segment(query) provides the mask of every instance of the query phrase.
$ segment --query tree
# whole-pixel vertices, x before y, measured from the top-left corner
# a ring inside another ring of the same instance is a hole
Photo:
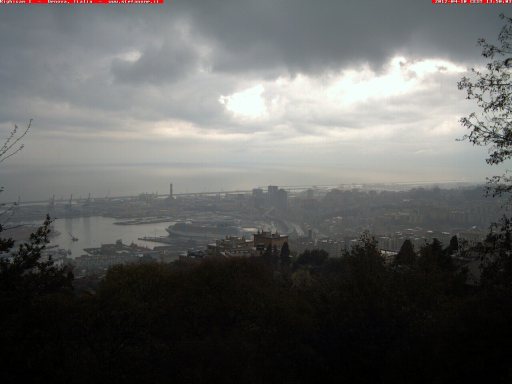
[[[476,101],[479,110],[459,120],[470,132],[463,137],[474,145],[489,146],[489,155],[485,162],[492,165],[501,164],[512,157],[512,19],[501,14],[500,18],[506,22],[498,36],[497,46],[484,39],[479,39],[478,43],[482,48],[482,56],[489,61],[483,71],[472,69],[473,78],[463,77],[458,84],[459,89],[467,91],[467,99]],[[482,261],[481,283],[485,285],[508,283],[512,280],[512,255],[511,248],[512,230],[511,219],[504,216],[499,224],[493,224],[485,242],[474,250],[480,253]],[[489,178],[487,192],[495,196],[512,193],[512,178],[508,170],[502,175]]]
[[[454,268],[453,261],[450,255],[443,251],[442,243],[436,238],[434,238],[431,243],[426,243],[420,250],[419,264],[422,269],[427,272],[448,271],[453,271]]]
[[[0,292],[3,299],[14,299],[18,300],[60,291],[70,289],[73,276],[70,269],[66,267],[56,267],[51,259],[44,261],[41,260],[41,254],[49,240],[48,237],[51,221],[48,215],[42,226],[38,228],[36,232],[32,233],[28,242],[20,244],[17,250],[13,252],[7,257],[0,257]],[[11,245],[3,250],[4,252],[12,250],[13,244],[9,244]]]
[[[416,254],[414,250],[414,246],[410,240],[406,239],[402,245],[395,259],[395,264],[398,265],[412,265],[415,263],[416,259]]]
[[[59,291],[71,288],[71,282],[73,278],[71,271],[68,267],[56,267],[51,259],[41,261],[42,252],[49,241],[47,236],[50,232],[51,219],[48,215],[42,226],[30,235],[29,241],[21,244],[17,249],[13,249],[15,244],[11,238],[0,238],[0,300],[13,302],[22,299]],[[20,133],[16,124],[0,149],[0,163],[11,157],[23,149],[24,145],[20,143],[30,129],[32,124],[31,118],[26,128]],[[6,207],[0,214],[2,215],[9,211],[11,207]],[[4,226],[0,223],[0,234],[4,230]]]
[[[346,252],[343,258],[347,265],[350,269],[356,280],[361,281],[365,281],[365,285],[367,279],[374,279],[378,280],[384,272],[384,259],[378,247],[378,242],[369,232],[365,231],[360,237],[358,241],[351,249],[352,250]]]
[[[484,286],[498,287],[510,290],[512,286],[512,219],[505,216],[499,222],[492,225],[491,230],[484,242],[479,245],[476,250],[481,254],[481,284]]]
[[[451,237],[448,247],[445,250],[446,254],[449,256],[450,256],[458,252],[460,247],[458,239],[456,235],[455,235]]]
[[[23,149],[24,145],[19,143],[27,134],[31,127],[32,119],[30,119],[26,128],[20,133],[17,125],[10,131],[1,148],[0,149],[0,164]],[[6,239],[0,238],[0,254],[8,252],[14,246],[14,242],[11,238]],[[12,211],[12,205],[8,204],[0,204],[0,218],[5,219],[5,215]],[[0,222],[0,234],[5,230],[4,226]],[[3,186],[0,186],[0,192],[3,192]]]
[[[315,249],[311,250],[307,249],[299,255],[295,263],[296,267],[304,266],[315,267],[319,267],[328,259],[329,255],[325,250],[319,249]]]
[[[20,144],[20,142],[26,135],[30,129],[32,124],[33,119],[30,119],[28,124],[26,128],[20,133],[17,125],[14,125],[14,128],[12,129],[0,150],[0,163],[6,160],[14,155],[20,151],[24,148],[24,144]]]
[[[26,136],[30,129],[32,124],[33,119],[30,119],[25,129],[20,132],[19,127],[15,124],[13,129],[9,133],[2,146],[0,149],[0,163],[4,162],[4,161],[13,156],[24,148],[24,144],[20,143],[22,139]],[[12,211],[12,205],[0,204],[0,219],[8,213]],[[2,252],[2,247],[5,243],[0,240],[0,252]],[[0,224],[0,234],[4,229]],[[3,186],[0,186],[0,192],[4,191],[3,190]]]
[[[284,242],[281,248],[280,255],[280,262],[282,266],[288,266],[290,263],[290,252],[288,242]]]
[[[489,146],[489,155],[485,162],[492,165],[500,164],[512,157],[512,80],[511,76],[512,58],[512,19],[501,14],[500,18],[506,21],[498,36],[498,45],[493,44],[482,38],[477,41],[482,48],[482,56],[490,61],[486,64],[485,71],[473,68],[471,77],[464,76],[458,83],[459,90],[466,90],[468,100],[476,101],[479,111],[462,118],[459,122],[470,131],[462,138],[468,140],[474,145]],[[494,176],[488,180],[488,192],[494,196],[512,192],[512,178],[507,172],[500,176]]]

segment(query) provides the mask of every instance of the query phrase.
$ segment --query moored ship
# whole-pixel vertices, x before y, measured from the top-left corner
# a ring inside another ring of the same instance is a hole
[[[203,222],[205,223],[197,222],[192,223],[190,222],[180,222],[170,226],[166,230],[170,236],[194,238],[218,238],[228,236],[237,236],[240,232],[240,228],[233,223],[229,222]]]

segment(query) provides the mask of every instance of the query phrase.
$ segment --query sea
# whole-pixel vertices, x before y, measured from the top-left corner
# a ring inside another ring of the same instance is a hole
[[[70,251],[71,253],[70,257],[74,258],[84,254],[84,248],[92,248],[99,247],[103,244],[111,244],[119,240],[128,245],[134,243],[140,246],[151,248],[164,244],[139,240],[139,238],[146,237],[150,237],[167,236],[166,228],[176,222],[169,222],[145,224],[127,225],[116,225],[119,219],[97,216],[85,217],[58,219],[53,222],[52,228],[56,236],[51,237],[50,245],[58,245],[58,247]],[[78,240],[73,242],[73,237]]]

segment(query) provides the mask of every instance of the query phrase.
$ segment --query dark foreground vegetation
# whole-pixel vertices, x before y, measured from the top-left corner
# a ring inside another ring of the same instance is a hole
[[[78,293],[72,291],[72,277],[69,272],[39,261],[37,255],[47,233],[40,231],[12,262],[1,262],[0,277],[0,376],[3,383],[17,382],[86,383],[313,383],[451,383],[470,382],[509,383],[512,379],[509,348],[512,344],[512,275],[510,225],[504,221],[504,228],[497,230],[479,250],[485,265],[479,284],[467,284],[467,272],[454,262],[455,240],[445,247],[435,240],[416,253],[406,244],[394,263],[385,265],[372,237],[363,236],[359,245],[342,258],[333,259],[318,251],[312,251],[288,263],[282,258],[271,263],[265,257],[246,259],[208,259],[198,263],[144,264],[113,267],[94,293]],[[4,240],[0,246],[5,250],[13,245]]]

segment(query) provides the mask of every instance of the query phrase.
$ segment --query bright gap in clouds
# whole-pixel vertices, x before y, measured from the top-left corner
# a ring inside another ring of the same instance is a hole
[[[434,59],[430,59],[411,61],[403,57],[396,57],[391,59],[384,73],[380,76],[366,66],[360,70],[352,70],[344,71],[340,79],[332,84],[329,88],[328,93],[334,98],[339,100],[344,104],[352,104],[360,102],[364,102],[372,99],[376,100],[399,96],[403,96],[420,90],[429,84],[425,81],[427,76],[439,73],[443,74],[454,73],[461,73],[466,71],[466,69],[444,60]]]
[[[225,105],[226,109],[231,112],[236,116],[246,118],[255,118],[263,116],[267,113],[265,102],[262,95],[265,90],[262,84],[258,84],[258,85],[240,92],[235,93],[229,96],[222,96],[219,98],[219,102]]]
[[[357,104],[373,101],[381,102],[388,98],[406,96],[430,87],[429,76],[454,74],[466,72],[465,68],[448,61],[440,59],[409,60],[404,57],[394,57],[389,62],[383,73],[377,73],[368,66],[364,66],[359,69],[344,69],[337,74],[318,78],[301,74],[291,79],[282,77],[270,82],[261,81],[258,85],[229,95],[220,97],[219,101],[234,117],[243,121],[248,119],[263,118],[287,118],[287,113],[292,113],[295,109],[300,108],[302,113],[315,112],[324,107],[330,111],[356,108]]]

